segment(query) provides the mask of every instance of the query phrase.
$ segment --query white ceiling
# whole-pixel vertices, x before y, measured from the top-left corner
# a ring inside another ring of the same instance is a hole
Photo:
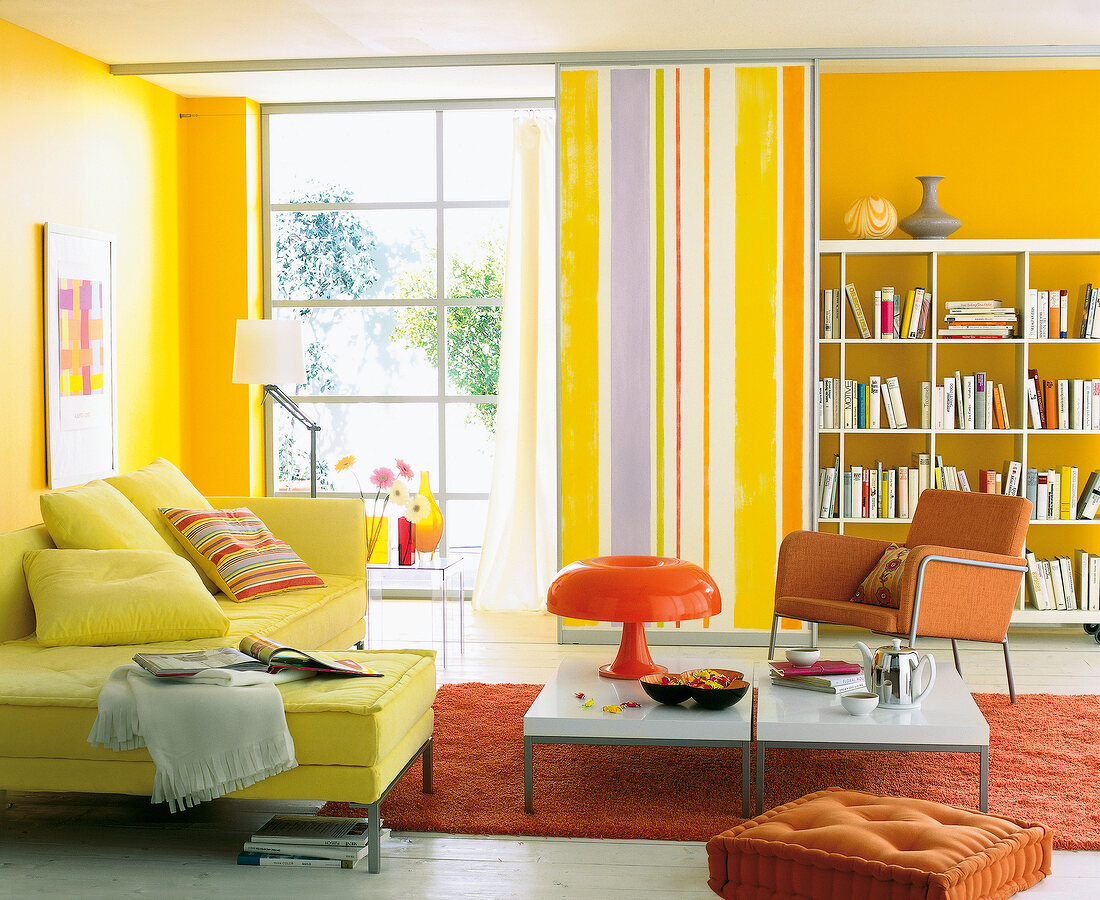
[[[1015,46],[1056,47],[1100,45],[1100,4],[1092,0],[734,0],[335,0],[0,0],[0,17],[109,64],[426,55],[786,48]],[[308,99],[369,99],[447,96],[486,96],[544,92],[545,74],[530,80],[495,67],[488,72],[441,70],[432,75],[404,70],[282,74],[228,73],[144,77],[185,95],[244,95],[268,102]]]

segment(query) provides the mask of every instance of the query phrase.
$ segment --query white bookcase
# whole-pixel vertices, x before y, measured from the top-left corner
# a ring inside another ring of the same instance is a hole
[[[1004,459],[1020,460],[1024,470],[1063,464],[1078,466],[1081,487],[1091,471],[1100,468],[1100,429],[1065,431],[1031,429],[1028,415],[1026,381],[1029,368],[1039,368],[1040,378],[1100,378],[1100,341],[1076,339],[940,339],[935,336],[942,323],[944,301],[996,297],[1019,310],[1018,334],[1026,334],[1025,303],[1027,289],[1067,288],[1070,293],[1069,334],[1074,333],[1081,286],[1087,281],[1100,285],[1100,240],[944,240],[818,241],[817,246],[817,285],[813,334],[815,381],[827,377],[867,381],[867,372],[900,378],[909,428],[822,428],[814,389],[814,472],[840,458],[842,472],[885,455],[887,467],[908,466],[912,451],[944,456],[949,466],[954,455],[979,460],[978,467],[1000,470]],[[921,428],[920,381],[937,384],[956,369],[987,372],[992,382],[1004,382],[1010,429],[970,430]],[[872,320],[874,289],[892,284],[904,299],[907,288],[921,286],[931,291],[933,297],[925,339],[875,340]],[[1076,547],[1100,554],[1100,521],[1035,520],[1029,528],[1029,543],[1040,557],[1071,555]],[[820,518],[815,480],[812,490],[814,529],[902,540],[909,519]],[[1100,619],[1098,611],[1041,611],[1025,606],[1026,592],[1021,591],[1013,623],[1097,623]],[[840,338],[823,339],[823,295],[826,288],[841,290]],[[843,290],[849,281],[855,283],[873,338],[862,340]],[[954,286],[983,284],[987,277],[994,287],[987,292],[961,294]],[[978,489],[976,468],[962,464],[972,479],[971,488]]]

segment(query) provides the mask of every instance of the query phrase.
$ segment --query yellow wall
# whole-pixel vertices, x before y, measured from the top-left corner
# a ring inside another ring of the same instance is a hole
[[[262,309],[260,228],[259,109],[256,103],[241,98],[181,100],[184,117],[179,120],[180,161],[182,290],[185,312],[182,328],[183,418],[183,456],[181,466],[198,489],[208,495],[263,495],[262,421],[258,388],[230,383],[236,319],[260,317]]]
[[[116,299],[120,465],[123,470],[139,467],[158,455],[179,459],[181,449],[179,251],[177,185],[177,96],[142,80],[110,76],[106,65],[0,20],[0,195],[3,199],[3,223],[0,227],[0,270],[3,274],[3,326],[0,330],[0,380],[3,384],[3,425],[0,429],[0,471],[3,475],[0,530],[38,522],[38,496],[46,487],[42,325],[42,224],[48,222],[111,232],[117,237]]]
[[[1096,110],[1100,105],[1100,71],[1030,71],[822,75],[820,82],[820,232],[823,239],[848,239],[841,217],[856,198],[876,193],[894,202],[900,219],[918,208],[922,194],[916,175],[944,175],[939,191],[940,206],[963,221],[953,238],[1079,238],[1100,236],[1100,174],[1093,135]]]

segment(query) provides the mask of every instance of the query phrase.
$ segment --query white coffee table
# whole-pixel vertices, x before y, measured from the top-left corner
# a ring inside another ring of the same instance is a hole
[[[756,797],[757,813],[763,811],[763,788],[766,748],[797,748],[915,752],[971,752],[980,754],[980,809],[987,812],[989,727],[963,679],[949,663],[938,665],[935,686],[917,709],[903,710],[876,709],[867,717],[849,716],[835,695],[772,685],[766,661],[754,666],[754,684],[758,688],[756,738],[757,744]]]
[[[646,695],[637,681],[603,678],[598,673],[598,666],[606,661],[605,656],[575,656],[564,660],[523,717],[525,810],[533,813],[533,745],[541,743],[667,746],[740,747],[742,754],[741,814],[747,818],[750,800],[750,758],[752,703],[751,691],[733,707],[723,710],[709,710],[699,707],[690,699],[677,706],[659,704]],[[661,655],[660,662],[674,672],[707,667],[733,668],[747,673],[746,664],[738,661],[717,662],[684,656]],[[602,711],[604,706],[619,704],[627,700],[641,704],[638,708],[624,708],[617,714]],[[586,709],[576,695],[580,691],[593,700],[592,706]]]

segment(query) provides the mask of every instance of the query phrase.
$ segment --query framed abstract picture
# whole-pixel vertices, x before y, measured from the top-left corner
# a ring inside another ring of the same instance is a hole
[[[47,442],[47,481],[51,490],[118,473],[117,408],[114,305],[115,277],[115,241],[113,235],[47,223],[44,228],[44,339]]]

